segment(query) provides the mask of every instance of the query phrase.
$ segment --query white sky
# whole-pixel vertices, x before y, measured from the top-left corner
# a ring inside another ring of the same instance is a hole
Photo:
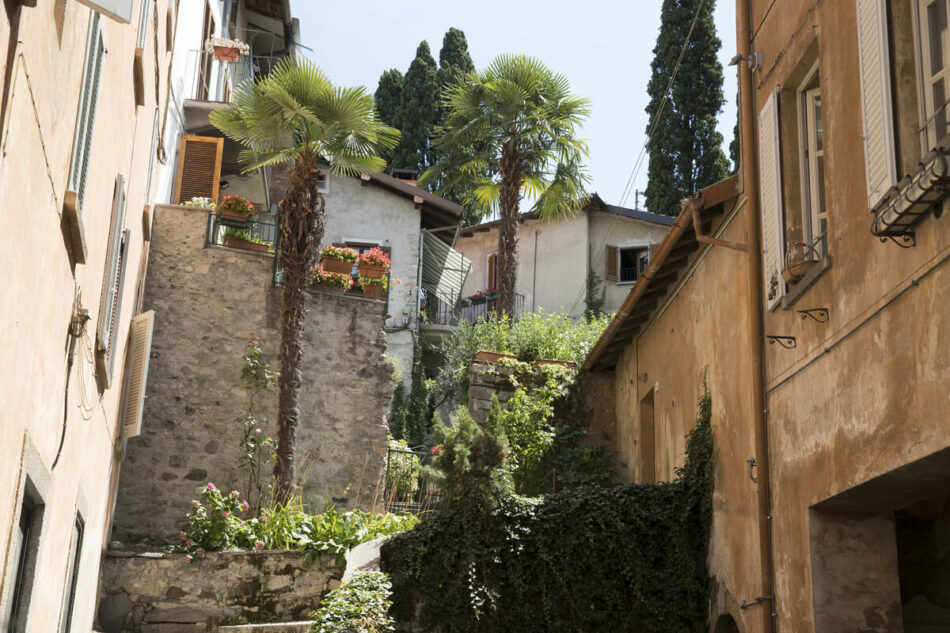
[[[589,171],[592,177],[592,188],[608,203],[617,204],[645,140],[647,93],[652,53],[658,32],[661,0],[593,0],[586,2],[559,0],[501,0],[422,2],[417,0],[329,2],[310,0],[291,0],[293,16],[300,18],[302,43],[313,50],[307,53],[337,85],[363,85],[374,93],[381,72],[393,67],[405,73],[421,40],[427,40],[437,62],[444,33],[452,26],[464,31],[475,66],[482,69],[499,53],[531,54],[570,79],[572,92],[592,100],[593,112],[582,132],[590,147]],[[715,14],[718,34],[723,43],[719,56],[725,68],[724,96],[726,101],[719,127],[727,156],[736,117],[736,68],[725,66],[735,51],[735,6],[731,0],[718,0]],[[647,168],[645,159],[634,182],[636,190],[646,188]],[[632,193],[625,206],[634,206]]]

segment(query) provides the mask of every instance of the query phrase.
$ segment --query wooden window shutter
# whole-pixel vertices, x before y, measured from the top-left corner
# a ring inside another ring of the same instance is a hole
[[[488,289],[497,289],[498,285],[498,253],[491,253],[488,257],[488,270],[487,279]]]
[[[141,435],[142,419],[154,321],[154,311],[149,311],[137,315],[133,318],[130,326],[129,343],[124,381],[123,405],[121,411],[121,438],[127,438]]]
[[[93,12],[90,21],[86,52],[82,87],[71,161],[69,181],[67,189],[76,193],[77,207],[81,215],[83,207],[88,176],[88,171],[95,124],[102,65],[105,48],[99,13]]]
[[[606,281],[618,281],[618,269],[619,251],[617,246],[606,246],[605,251],[605,269],[604,276]]]
[[[196,197],[206,197],[217,203],[220,178],[223,146],[223,138],[183,135],[180,142],[178,161],[178,172],[174,198],[175,204],[182,204]]]
[[[762,218],[762,240],[765,295],[767,307],[772,310],[785,294],[785,283],[782,276],[782,270],[784,262],[784,225],[782,203],[781,159],[779,133],[779,94],[777,90],[770,95],[759,115],[758,125],[759,130],[760,205]]]
[[[891,89],[886,0],[856,0],[858,39],[867,188],[868,194],[868,207],[873,208],[897,181],[897,173]]]

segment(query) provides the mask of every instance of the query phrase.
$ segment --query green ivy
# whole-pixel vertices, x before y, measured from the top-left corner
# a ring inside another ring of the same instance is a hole
[[[327,596],[323,601],[319,609],[311,614],[314,620],[310,629],[311,633],[387,633],[393,631],[393,620],[389,615],[391,585],[386,574],[378,572],[359,572]]]
[[[713,449],[709,395],[706,391],[700,400],[697,423],[687,438],[686,461],[673,482],[611,487],[582,487],[534,499],[515,496],[505,484],[505,434],[492,414],[483,429],[462,415],[454,430],[439,429],[444,445],[435,466],[444,473],[443,504],[438,512],[411,531],[395,536],[382,550],[383,569],[391,575],[394,592],[392,613],[401,621],[417,620],[422,629],[453,633],[495,632],[530,633],[644,631],[653,633],[701,630],[708,604],[708,576],[705,566],[711,519]]]

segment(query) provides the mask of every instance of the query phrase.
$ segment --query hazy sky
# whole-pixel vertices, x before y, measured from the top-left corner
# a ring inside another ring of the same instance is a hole
[[[591,99],[594,109],[582,132],[590,146],[589,170],[593,180],[592,187],[606,202],[617,204],[645,141],[647,93],[652,51],[658,35],[661,0],[590,0],[586,2],[511,0],[420,2],[416,0],[335,2],[291,0],[293,14],[300,19],[302,43],[313,50],[307,52],[337,85],[365,85],[374,93],[381,72],[393,67],[405,73],[421,40],[427,40],[437,61],[444,33],[452,26],[464,31],[475,66],[482,69],[500,52],[533,55],[569,78],[573,92]],[[735,52],[735,4],[729,0],[717,1],[716,23],[723,45],[719,56],[724,66]],[[725,139],[726,155],[736,119],[736,68],[726,66],[724,92],[727,101],[718,126]],[[635,188],[642,191],[646,185],[647,165],[644,159],[635,181]],[[634,206],[632,193],[626,206]]]

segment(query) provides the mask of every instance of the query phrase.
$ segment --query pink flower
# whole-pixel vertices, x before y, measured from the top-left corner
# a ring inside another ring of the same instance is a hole
[[[229,512],[225,510],[226,511],[222,511],[222,517],[226,519],[230,516]]]
[[[395,279],[395,283],[398,285],[400,285],[402,284],[402,280],[400,279]]]
[[[259,551],[263,549],[265,545],[263,541],[258,540],[255,544],[255,549]]]
[[[253,338],[250,343],[252,346],[256,347],[260,344],[259,343],[257,338]]]
[[[213,483],[209,482],[206,487],[207,487],[208,490],[215,490],[215,487]]]
[[[441,451],[441,446],[436,446],[432,448],[430,453],[433,455],[438,455]]]
[[[255,431],[256,434],[259,435],[262,433],[262,429],[258,428],[256,428]]]
[[[193,558],[190,554],[185,556],[185,559],[187,563],[191,563],[193,559]]]
[[[241,508],[243,512],[247,512],[249,508],[249,503],[246,501],[245,501],[241,504]]]

